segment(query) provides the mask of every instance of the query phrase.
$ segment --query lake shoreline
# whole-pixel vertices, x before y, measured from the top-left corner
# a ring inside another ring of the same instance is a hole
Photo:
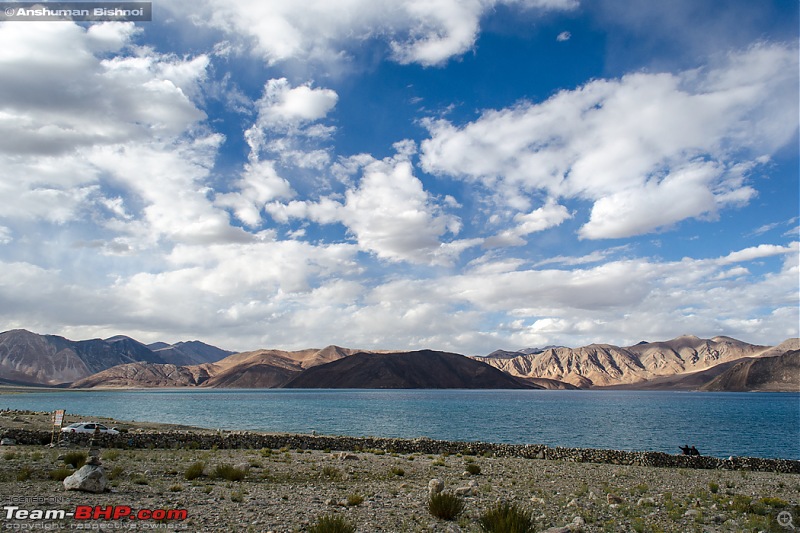
[[[724,393],[682,393],[611,391],[547,391],[301,390],[206,389],[202,390],[70,391],[53,390],[0,396],[0,407],[44,411],[63,409],[77,413],[90,413],[123,420],[141,420],[214,429],[307,434],[313,431],[324,435],[377,436],[412,439],[423,436],[447,441],[474,441],[636,451],[653,451],[678,455],[680,445],[694,445],[705,455],[720,458],[738,456],[800,460],[800,426],[800,394]]]
[[[99,440],[104,447],[138,449],[241,449],[288,448],[310,450],[334,450],[347,451],[380,450],[389,453],[458,454],[472,456],[505,457],[585,463],[697,469],[772,472],[800,474],[800,461],[776,458],[730,457],[725,459],[709,456],[672,455],[661,452],[643,451],[637,452],[607,449],[554,447],[538,444],[510,444],[474,441],[437,440],[423,437],[414,439],[371,437],[216,430],[182,425],[127,421],[69,414],[64,425],[74,420],[91,420],[118,427],[124,431],[118,435],[102,435]],[[48,444],[52,439],[51,413],[27,411],[3,411],[0,415],[1,437],[9,437],[22,444]],[[75,445],[89,445],[90,434],[69,434],[67,439]],[[7,422],[16,420],[14,428]]]

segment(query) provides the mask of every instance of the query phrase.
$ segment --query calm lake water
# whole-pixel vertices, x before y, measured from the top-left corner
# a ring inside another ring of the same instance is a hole
[[[46,411],[65,409],[70,413],[183,424],[212,428],[301,433],[315,432],[322,434],[416,438],[422,436],[436,439],[512,443],[678,453],[678,445],[695,445],[703,454],[726,458],[730,455],[800,459],[800,393],[713,393],[641,391],[401,390],[266,390],[195,390],[65,391],[0,395],[0,408]]]

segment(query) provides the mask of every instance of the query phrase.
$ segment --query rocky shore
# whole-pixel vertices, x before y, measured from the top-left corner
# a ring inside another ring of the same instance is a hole
[[[731,457],[724,459],[707,456],[672,455],[661,452],[636,452],[613,450],[557,447],[553,448],[543,445],[522,445],[480,442],[460,442],[436,440],[425,438],[412,439],[264,433],[240,431],[224,431],[163,424],[124,422],[105,419],[106,424],[120,426],[123,432],[118,435],[101,435],[98,442],[105,448],[143,449],[240,449],[287,448],[307,450],[319,450],[332,449],[350,451],[373,449],[402,454],[454,454],[564,461],[569,462],[680,468],[741,470],[800,474],[800,461],[794,460],[745,457]],[[9,411],[0,414],[0,438],[9,438],[20,444],[50,444],[52,434],[46,420],[50,413]],[[91,436],[86,434],[71,434],[67,439],[74,445],[88,445]],[[8,424],[9,419],[19,423]]]
[[[627,452],[440,441],[242,433],[127,424],[127,433],[101,439],[100,457],[111,491],[99,494],[66,491],[59,477],[73,471],[65,462],[69,454],[89,451],[86,436],[74,436],[67,447],[49,448],[48,413],[5,412],[0,416],[1,436],[16,439],[16,445],[0,447],[0,499],[23,510],[36,508],[73,510],[78,506],[128,506],[134,509],[187,510],[186,520],[96,521],[90,525],[107,528],[170,529],[186,531],[308,531],[323,514],[343,517],[360,532],[439,531],[477,532],[479,517],[500,500],[531,512],[536,531],[789,531],[785,524],[800,524],[800,480],[796,461],[737,458],[727,460]],[[428,509],[429,486],[434,479],[465,502],[465,510],[452,521],[433,517]],[[4,527],[47,522],[73,529],[81,523],[69,518],[58,520],[5,519]]]

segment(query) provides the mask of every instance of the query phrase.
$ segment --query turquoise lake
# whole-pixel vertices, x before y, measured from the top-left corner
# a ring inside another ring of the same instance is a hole
[[[641,391],[421,390],[326,390],[251,389],[163,390],[123,391],[62,391],[0,395],[0,408],[46,411],[65,409],[70,413],[183,424],[219,429],[322,434],[414,438],[423,436],[435,439],[512,443],[678,453],[678,445],[695,445],[703,454],[721,457],[736,456],[800,459],[800,393],[716,393]]]

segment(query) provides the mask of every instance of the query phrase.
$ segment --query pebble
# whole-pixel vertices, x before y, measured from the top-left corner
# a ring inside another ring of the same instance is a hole
[[[439,478],[434,478],[429,481],[428,486],[428,493],[431,495],[441,493],[444,488],[444,484]]]
[[[567,526],[571,532],[581,532],[585,526],[585,520],[580,516],[574,516],[572,523]]]

